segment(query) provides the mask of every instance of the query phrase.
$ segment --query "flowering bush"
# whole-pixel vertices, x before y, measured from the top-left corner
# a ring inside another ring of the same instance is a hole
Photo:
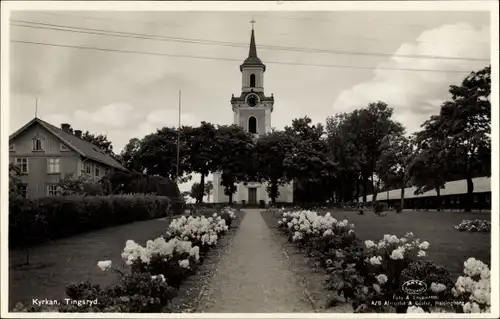
[[[93,285],[88,281],[76,284],[68,285],[66,289],[67,298],[77,302],[68,303],[64,300],[59,301],[59,306],[43,306],[39,307],[31,306],[25,306],[19,302],[14,309],[15,312],[113,312],[127,313],[129,312],[146,313],[151,313],[170,312],[168,307],[171,300],[175,297],[176,293],[175,289],[168,285],[165,279],[159,276],[152,276],[147,273],[136,273],[126,274],[120,270],[111,268],[111,263],[105,270],[114,271],[118,276],[119,280],[117,284],[103,289],[98,285]],[[79,304],[78,301],[91,301]]]
[[[165,276],[167,283],[173,287],[178,288],[183,280],[193,272],[200,259],[200,246],[203,253],[216,244],[221,234],[225,233],[228,229],[224,219],[217,214],[213,214],[213,216],[208,218],[203,216],[199,217],[187,217],[183,216],[172,221],[164,237],[160,237],[154,240],[149,240],[144,248],[131,240],[127,241],[122,256],[128,265],[132,266],[132,270],[136,272],[147,272],[153,275],[161,275]]]
[[[474,220],[462,220],[460,224],[454,227],[456,229],[460,231],[481,232],[491,232],[491,223],[485,220],[482,220],[476,219]]]
[[[349,256],[333,262],[329,270],[332,275],[328,282],[329,288],[351,301],[354,309],[366,309],[376,311],[387,311],[384,302],[402,294],[401,287],[406,280],[402,273],[414,262],[426,255],[426,250],[429,246],[428,242],[415,239],[413,233],[408,233],[403,237],[399,238],[394,235],[387,234],[378,243],[370,240],[365,241],[364,249],[359,247],[353,252],[352,248]],[[404,312],[404,306],[398,306],[395,311]]]
[[[232,222],[235,218],[236,217],[235,210],[230,207],[224,207],[219,214],[221,218],[225,220],[227,226],[230,227]]]
[[[131,240],[127,241],[122,253],[122,257],[126,265],[130,267],[130,272],[125,272],[112,267],[112,262],[108,260],[98,262],[97,266],[103,271],[112,271],[119,275],[119,284],[102,289],[97,285],[92,285],[89,281],[67,287],[67,296],[73,300],[98,300],[90,305],[68,305],[63,301],[59,302],[61,306],[45,308],[26,307],[21,304],[16,307],[14,311],[46,311],[73,312],[169,312],[169,302],[175,295],[175,291],[186,277],[194,273],[195,269],[202,259],[202,253],[217,244],[218,238],[228,230],[225,219],[216,213],[209,217],[180,217],[171,222],[164,236],[148,241],[144,247]],[[236,217],[233,211],[226,210],[227,217],[232,220]]]
[[[457,280],[455,286],[452,290],[453,295],[464,303],[462,307],[456,310],[459,312],[470,313],[490,312],[491,300],[491,287],[490,270],[487,264],[473,258],[470,258],[464,262],[464,272],[465,276],[460,276]]]

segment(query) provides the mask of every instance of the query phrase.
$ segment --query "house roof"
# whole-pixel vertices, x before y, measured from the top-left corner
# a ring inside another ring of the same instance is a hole
[[[467,183],[465,179],[462,180],[450,181],[445,184],[445,188],[440,190],[440,196],[464,194],[467,193]],[[473,178],[474,189],[474,193],[491,192],[491,177],[479,177],[477,178]],[[434,197],[438,195],[435,190],[431,190],[423,194],[415,195],[414,193],[416,189],[414,186],[409,188],[405,188],[405,198],[409,199],[414,198]],[[398,190],[382,191],[377,194],[377,198],[380,200],[384,200],[401,199],[401,189],[396,189]],[[367,195],[367,202],[372,202],[372,195]],[[362,201],[362,196],[359,200]]]
[[[35,118],[15,132],[9,137],[9,141],[11,140],[35,123],[37,123],[57,137],[75,151],[81,155],[106,165],[125,171],[128,171],[123,166],[112,157],[110,155],[106,154],[93,144],[75,136],[53,125],[38,118]]]

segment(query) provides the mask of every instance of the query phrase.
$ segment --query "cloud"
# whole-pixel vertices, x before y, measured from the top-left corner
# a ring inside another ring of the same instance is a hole
[[[112,141],[115,152],[120,152],[130,139],[134,137],[142,138],[146,135],[154,132],[159,128],[166,126],[172,126],[176,127],[178,124],[178,111],[157,109],[147,112],[127,103],[113,103],[99,108],[95,111],[77,110],[70,114],[53,114],[44,115],[43,119],[56,126],[60,126],[61,123],[70,123],[74,129],[79,129],[96,134],[105,134]],[[190,113],[181,113],[181,125],[199,125],[200,121],[197,116]]]
[[[348,112],[354,109],[364,107],[369,103],[380,100],[385,102],[394,109],[394,118],[402,122],[410,132],[417,130],[422,122],[438,112],[441,102],[447,99],[449,86],[453,84],[459,84],[467,74],[430,72],[412,72],[387,70],[382,68],[416,69],[467,70],[467,72],[480,69],[488,65],[487,61],[474,61],[446,59],[413,59],[402,57],[400,55],[418,55],[478,58],[489,58],[490,52],[490,39],[489,28],[476,29],[467,23],[459,23],[440,27],[422,32],[415,42],[402,44],[389,61],[379,64],[372,79],[353,86],[349,89],[340,93],[333,106],[335,112]]]
[[[82,110],[75,110],[75,118],[85,118],[86,120],[97,124],[115,128],[123,128],[128,127],[133,124],[142,117],[141,115],[132,105],[124,103],[113,103],[100,108],[93,112]]]

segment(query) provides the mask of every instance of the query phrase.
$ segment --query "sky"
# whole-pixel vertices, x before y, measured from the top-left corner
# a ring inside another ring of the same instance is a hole
[[[118,154],[132,137],[141,138],[164,126],[178,126],[178,91],[182,90],[181,125],[198,125],[202,121],[223,125],[232,123],[231,94],[239,95],[241,91],[241,77],[239,66],[247,56],[251,27],[250,20],[255,19],[255,33],[258,55],[267,66],[264,83],[266,95],[274,94],[275,103],[270,126],[280,129],[291,123],[292,119],[308,115],[316,124],[339,112],[348,112],[380,100],[394,109],[394,118],[404,124],[409,133],[416,131],[427,118],[439,112],[440,103],[447,99],[449,86],[460,82],[471,71],[480,69],[490,64],[490,12],[360,12],[275,12],[183,12],[27,11],[11,13],[11,40],[34,42],[38,44],[10,43],[10,134],[34,117],[37,98],[39,117],[57,126],[67,122],[75,129],[107,135]],[[193,180],[180,186],[182,191],[189,190],[193,181],[199,181],[199,176],[193,176]],[[67,48],[59,45],[105,49],[97,50]],[[104,29],[108,36],[96,35]],[[409,71],[400,69],[418,69],[427,71]],[[444,70],[448,72],[432,72],[428,70]]]

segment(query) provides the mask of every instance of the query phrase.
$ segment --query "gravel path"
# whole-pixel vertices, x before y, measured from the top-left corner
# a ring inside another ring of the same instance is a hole
[[[200,301],[197,312],[225,313],[230,312],[236,313],[297,312],[314,312],[303,291],[297,277],[289,267],[286,259],[263,220],[258,209],[249,209],[241,223],[240,227],[229,247],[221,259],[217,270]]]

